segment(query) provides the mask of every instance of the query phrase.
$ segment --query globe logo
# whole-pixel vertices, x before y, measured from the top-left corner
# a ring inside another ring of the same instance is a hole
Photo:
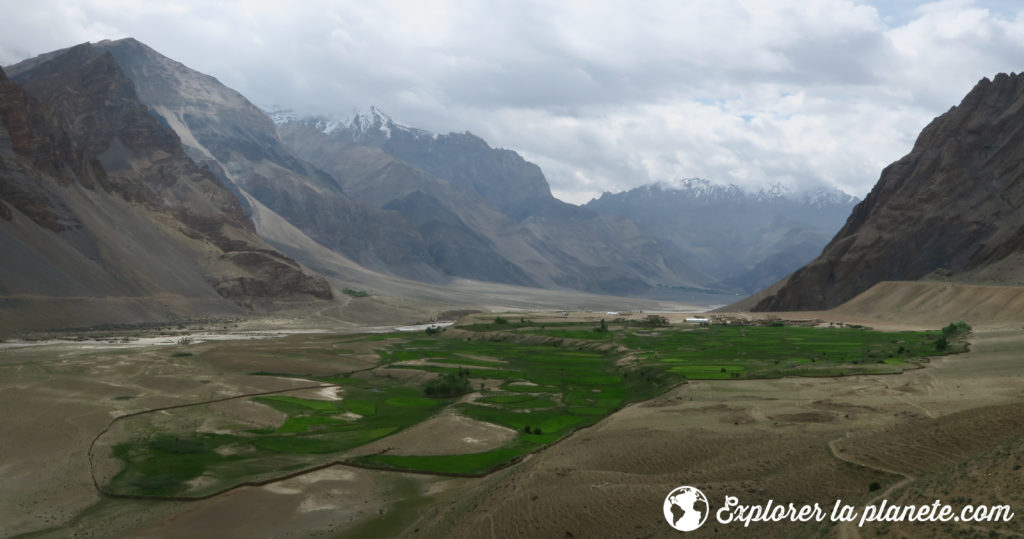
[[[693,487],[687,486],[681,486],[671,491],[666,497],[663,506],[664,515],[667,521],[674,529],[685,532],[693,531],[701,527],[707,519],[709,508],[707,499],[701,491]]]

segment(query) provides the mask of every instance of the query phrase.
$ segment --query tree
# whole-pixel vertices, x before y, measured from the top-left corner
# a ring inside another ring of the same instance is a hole
[[[597,332],[604,333],[608,332],[608,327],[606,322],[605,319],[601,319],[599,327],[594,330]]]
[[[645,320],[642,323],[648,326],[655,327],[667,326],[669,323],[667,318],[660,315],[652,314],[647,316]]]
[[[969,324],[962,320],[950,324],[943,328],[942,331],[943,335],[947,337],[956,337],[970,333],[972,328]]]
[[[471,389],[471,384],[469,378],[470,370],[461,367],[455,372],[448,372],[439,377],[428,381],[424,387],[424,394],[429,397],[442,398],[449,398],[456,397],[469,392]]]

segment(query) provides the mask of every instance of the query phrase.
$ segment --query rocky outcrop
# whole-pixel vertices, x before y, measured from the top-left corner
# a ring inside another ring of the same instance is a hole
[[[855,207],[849,219],[816,260],[795,272],[777,292],[757,303],[755,310],[795,310],[832,308],[848,300],[881,281],[936,278],[1021,284],[1024,274],[1024,166],[1024,75],[999,74],[992,80],[982,79],[959,105],[933,120],[920,134],[910,154],[885,168],[871,193]]]

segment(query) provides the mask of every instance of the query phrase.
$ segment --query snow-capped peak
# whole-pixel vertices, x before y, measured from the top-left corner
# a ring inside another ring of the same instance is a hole
[[[356,112],[349,120],[346,126],[352,131],[363,136],[373,130],[378,130],[384,133],[387,138],[391,137],[393,127],[403,128],[407,126],[401,126],[395,123],[392,118],[375,107],[371,105],[368,111],[364,113]]]

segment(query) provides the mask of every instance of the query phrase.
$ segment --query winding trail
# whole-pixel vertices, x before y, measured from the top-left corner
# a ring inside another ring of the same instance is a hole
[[[849,432],[847,435],[828,442],[830,452],[834,458],[854,465],[894,475],[902,476],[903,479],[891,485],[887,489],[864,504],[864,506],[872,505],[889,496],[897,490],[908,486],[916,480],[915,476],[902,472],[871,464],[844,456],[836,444],[849,436]],[[859,527],[855,522],[842,522],[837,525],[837,538],[842,539],[861,539]]]

